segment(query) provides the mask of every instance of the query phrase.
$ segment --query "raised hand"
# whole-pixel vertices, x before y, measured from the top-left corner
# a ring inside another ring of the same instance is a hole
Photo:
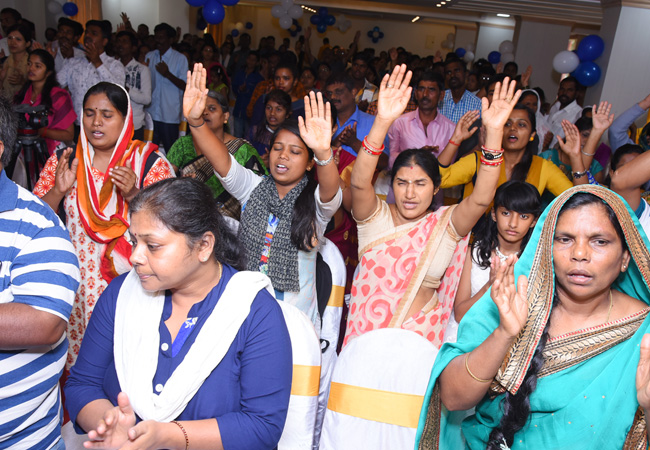
[[[521,85],[525,87],[529,86],[530,80],[530,78],[532,74],[533,69],[531,65],[529,65],[521,76]]]
[[[114,407],[107,411],[95,430],[89,431],[88,435],[89,441],[84,442],[84,447],[88,449],[93,449],[116,450],[121,448],[129,439],[128,433],[129,429],[135,425],[135,414],[130,404],[127,394],[122,391],[118,396],[118,406]]]
[[[83,50],[85,51],[87,59],[92,63],[97,66],[99,64],[100,66],[102,62],[100,58],[100,53],[99,51],[93,43],[88,43],[83,46]]]
[[[186,87],[183,98],[183,115],[191,126],[199,126],[204,122],[202,118],[206,103],[208,90],[206,87],[207,74],[201,63],[195,63],[192,72],[188,71]]]
[[[131,168],[123,166],[117,166],[109,171],[109,175],[113,183],[120,191],[124,199],[128,202],[138,193],[138,189],[136,185],[137,179],[135,172]]]
[[[469,138],[478,130],[478,126],[471,127],[480,116],[479,111],[475,110],[466,112],[457,123],[454,131],[451,140],[459,144],[463,141]]]
[[[490,104],[487,98],[482,98],[482,122],[484,126],[489,129],[498,129],[502,131],[505,123],[508,119],[514,107],[517,103],[521,94],[521,90],[516,90],[516,81],[511,81],[507,76],[502,83],[497,83],[495,87],[492,103]]]
[[[612,124],[614,119],[614,113],[611,113],[612,105],[606,101],[601,101],[599,105],[594,105],[592,109],[592,117],[593,129],[599,131],[604,131],[608,129]]]
[[[329,102],[325,102],[320,91],[315,95],[313,91],[304,99],[305,107],[305,118],[299,117],[298,122],[301,137],[307,146],[312,149],[318,159],[328,159],[330,155],[331,140],[333,134],[333,130],[331,118],[331,108]]]
[[[55,184],[54,188],[61,196],[65,196],[67,192],[71,189],[76,180],[77,168],[79,163],[78,159],[75,158],[70,166],[69,160],[75,150],[69,147],[62,152],[61,157],[58,161],[55,177]]]
[[[565,134],[564,141],[559,135],[557,136],[559,147],[560,145],[561,150],[570,156],[579,156],[581,148],[580,141],[580,134],[578,128],[573,124],[567,120],[563,120],[561,124]]]
[[[377,117],[386,120],[394,121],[402,114],[408,103],[411,97],[412,89],[409,85],[412,76],[412,72],[407,70],[406,64],[402,64],[394,68],[392,73],[384,75],[380,87],[378,98]]]
[[[511,254],[505,262],[499,262],[496,271],[496,275],[491,290],[491,297],[498,308],[500,321],[499,327],[503,330],[506,335],[513,338],[517,336],[525,324],[528,314],[527,294],[528,280],[524,275],[520,275],[516,288],[514,281],[514,265],[517,258]]]
[[[642,408],[643,408],[647,415],[650,409],[650,334],[645,334],[642,339],[640,346],[640,359],[637,367],[636,378],[637,401]]]

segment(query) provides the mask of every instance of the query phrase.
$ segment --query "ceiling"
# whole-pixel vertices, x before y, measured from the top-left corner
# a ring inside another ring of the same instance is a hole
[[[396,17],[411,18],[418,14],[423,19],[443,21],[448,20],[456,22],[482,22],[495,18],[497,13],[510,14],[512,18],[518,17],[562,23],[570,23],[578,25],[600,26],[602,21],[602,9],[601,0],[384,0],[380,1],[368,0],[295,0],[296,4],[301,4],[316,8],[324,5],[334,12],[369,16]],[[260,3],[278,3],[280,0],[256,0]],[[604,0],[603,3],[611,3],[615,0]]]

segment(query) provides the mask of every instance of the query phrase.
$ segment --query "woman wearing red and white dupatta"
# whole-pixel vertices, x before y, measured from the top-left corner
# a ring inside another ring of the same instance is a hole
[[[75,154],[71,148],[52,155],[47,162],[33,191],[57,212],[62,202],[68,228],[80,262],[82,282],[76,296],[67,331],[70,344],[66,369],[74,364],[90,316],[97,300],[109,282],[115,277],[130,270],[131,244],[125,235],[128,228],[128,203],[140,189],[163,179],[173,177],[173,171],[167,160],[157,152],[157,145],[133,140],[133,126],[131,105],[128,94],[122,87],[112,83],[102,82],[89,89],[84,98],[81,131]]]
[[[389,205],[376,197],[372,184],[372,179],[385,135],[393,121],[400,116],[411,97],[410,74],[403,64],[382,79],[378,100],[378,114],[358,156],[352,172],[352,214],[357,222],[360,260],[359,269],[352,286],[350,307],[344,346],[353,338],[375,329],[393,327],[411,330],[423,336],[439,348],[443,342],[444,332],[452,310],[467,247],[468,234],[493,200],[503,159],[501,140],[505,123],[520,94],[515,88],[516,83],[505,79],[503,85],[497,84],[492,105],[483,99],[482,118],[487,135],[476,183],[479,187],[458,205],[434,210],[433,198],[439,188],[441,179],[436,158],[428,151],[413,149],[402,152],[395,161],[391,175],[396,204]]]

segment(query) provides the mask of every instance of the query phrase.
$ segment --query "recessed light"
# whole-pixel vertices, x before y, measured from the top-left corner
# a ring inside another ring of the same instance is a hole
[[[417,16],[412,19],[412,23],[413,23],[419,20],[420,18],[420,16]]]
[[[441,7],[442,5],[441,4],[437,4],[436,7]]]
[[[495,14],[499,17],[509,18],[510,16],[510,14],[497,13],[499,14]]]

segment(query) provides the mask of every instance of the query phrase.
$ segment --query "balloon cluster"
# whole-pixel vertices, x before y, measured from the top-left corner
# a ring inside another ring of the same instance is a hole
[[[326,31],[328,26],[333,26],[336,22],[336,18],[330,14],[327,7],[320,7],[317,13],[311,16],[310,20],[311,24],[315,25],[318,32],[323,33]]]
[[[512,41],[508,40],[503,40],[499,46],[498,51],[493,51],[488,54],[488,60],[491,64],[506,63],[514,61],[514,45]]]
[[[289,28],[289,32],[292,37],[296,37],[302,30],[302,28],[298,21],[294,19],[293,18],[291,27]]]
[[[206,22],[210,24],[218,24],[222,22],[225,16],[225,11],[224,6],[235,6],[240,0],[185,0],[189,5],[195,7],[202,7],[202,15]]]
[[[293,0],[281,0],[281,3],[273,6],[271,9],[271,15],[274,17],[279,19],[279,24],[281,28],[287,30],[292,27],[293,21],[294,19],[298,19],[302,16],[303,12],[302,7],[293,3]]]
[[[597,35],[588,35],[582,39],[575,52],[566,50],[556,54],[553,60],[553,68],[560,73],[569,73],[577,79],[580,84],[587,87],[595,85],[599,80],[601,76],[601,68],[593,61],[601,56],[604,50],[605,46],[604,40]]]
[[[237,37],[244,29],[245,28],[249,30],[253,28],[253,23],[251,22],[246,22],[245,26],[242,22],[237,22],[234,26],[234,28],[232,29],[230,34],[234,37]]]
[[[48,10],[57,20],[61,17],[67,16],[71,17],[77,15],[78,11],[78,8],[76,4],[72,2],[67,2],[63,4],[59,1],[55,0],[51,0],[47,5]]]
[[[461,47],[457,48],[455,52],[458,57],[463,59],[463,61],[468,62],[468,63],[473,61],[475,57],[474,50],[475,52],[475,45],[473,44],[468,44],[465,48]]]
[[[454,48],[455,34],[453,33],[449,33],[446,38],[446,40],[441,43],[441,47],[444,49],[450,49],[450,50]]]
[[[377,43],[378,41],[384,37],[384,34],[377,25],[374,28],[368,31],[367,36],[371,39],[373,43]]]

